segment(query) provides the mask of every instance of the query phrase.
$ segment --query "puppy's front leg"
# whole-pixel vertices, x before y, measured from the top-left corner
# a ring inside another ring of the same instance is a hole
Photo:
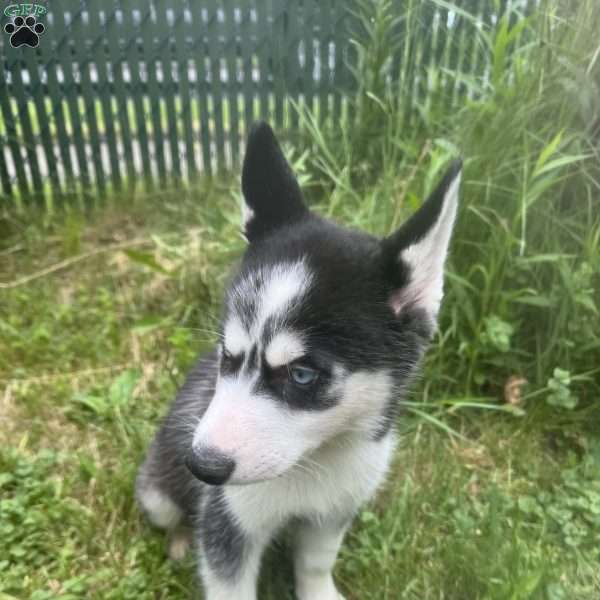
[[[298,600],[344,600],[336,588],[332,576],[332,570],[346,530],[350,523],[328,522],[318,525],[310,522],[306,522],[301,524],[298,530],[294,561],[296,593]]]
[[[262,553],[269,536],[250,536],[241,529],[235,516],[227,504],[222,489],[213,488],[206,491],[207,496],[204,501],[198,529],[200,556],[200,573],[205,591],[204,600],[256,600],[257,581]]]

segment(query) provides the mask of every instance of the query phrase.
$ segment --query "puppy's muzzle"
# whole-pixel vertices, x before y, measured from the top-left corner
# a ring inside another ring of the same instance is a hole
[[[207,447],[191,448],[186,458],[185,463],[187,467],[196,478],[210,485],[222,485],[229,479],[235,467],[235,461],[229,457],[215,449]]]

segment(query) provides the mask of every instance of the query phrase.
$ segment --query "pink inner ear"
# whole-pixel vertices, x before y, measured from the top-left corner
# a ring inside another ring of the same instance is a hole
[[[434,324],[436,322],[443,295],[443,274],[427,268],[427,264],[422,264],[420,270],[413,271],[410,282],[405,286],[392,294],[389,301],[392,309],[397,317],[404,311],[415,307],[424,310]]]
[[[405,286],[394,292],[390,298],[390,304],[395,314],[399,316],[402,311],[414,306],[424,310],[435,324],[443,296],[444,267],[453,226],[456,214],[460,176],[460,171],[449,186],[444,196],[444,204],[438,219],[430,228],[426,235],[399,253],[398,260],[404,262],[410,269],[410,280]]]
[[[418,295],[415,290],[411,291],[409,287],[395,291],[390,298],[389,303],[396,317],[398,317],[405,308],[416,305],[418,301]]]

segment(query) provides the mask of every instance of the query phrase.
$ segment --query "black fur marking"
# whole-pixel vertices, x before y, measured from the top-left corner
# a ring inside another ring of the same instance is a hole
[[[254,387],[254,393],[265,395],[286,404],[290,409],[323,411],[336,405],[339,399],[327,390],[331,382],[329,373],[325,369],[321,370],[318,378],[313,384],[304,386],[297,384],[290,378],[289,365],[270,368],[263,356],[261,374]],[[301,364],[309,364],[304,359]]]
[[[193,426],[204,413],[213,395],[218,366],[216,351],[199,360],[186,379],[168,413],[165,417],[148,451],[144,462],[139,471],[136,484],[138,495],[142,495],[145,489],[154,487],[162,491],[184,512],[186,521],[191,522],[198,512],[201,495],[206,486],[193,476],[184,463],[192,444],[193,434]]]
[[[243,565],[248,545],[248,541],[232,517],[221,487],[208,488],[199,524],[199,537],[203,552],[210,568],[218,576],[223,579],[235,579],[240,572]]]
[[[416,374],[421,359],[433,332],[430,322],[424,311],[415,308],[401,314],[395,325],[401,333],[402,339],[402,346],[399,355],[403,362],[401,372],[397,373],[396,379],[397,385],[397,394],[388,401],[382,414],[379,426],[374,433],[373,438],[377,441],[383,439],[393,426],[400,412],[401,406],[400,396],[404,394],[411,384]]]
[[[297,221],[307,214],[300,187],[285,158],[270,126],[264,122],[257,122],[249,134],[242,173],[242,189],[245,201],[254,214],[246,226],[245,234],[250,242],[256,241],[281,226]]]
[[[255,343],[251,348],[249,354],[248,352],[248,357],[245,363],[245,371],[250,372],[258,368],[258,351]]]
[[[223,352],[221,358],[220,367],[222,375],[233,375],[237,373],[241,368],[243,364],[244,360],[244,354],[242,353],[238,355],[233,355],[227,352]]]

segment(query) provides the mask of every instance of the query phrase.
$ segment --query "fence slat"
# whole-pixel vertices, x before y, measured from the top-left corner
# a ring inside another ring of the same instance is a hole
[[[260,82],[259,86],[260,112],[260,118],[265,119],[269,119],[269,89],[270,85],[269,52],[268,48],[271,41],[271,29],[268,18],[268,6],[266,0],[257,0],[256,6],[257,14],[257,46],[258,66]]]
[[[44,94],[38,70],[38,60],[35,52],[27,52],[25,55],[25,63],[27,70],[29,80],[28,85],[29,96],[32,98],[31,107],[35,110],[35,114],[41,145],[36,142],[36,155],[40,155],[43,152],[52,189],[55,198],[60,198],[61,188],[57,170],[57,161],[55,156],[53,143],[49,125],[49,120],[44,101]],[[37,152],[38,148],[41,152]]]
[[[75,42],[74,48],[76,63],[79,70],[81,81],[81,89],[84,105],[86,120],[90,136],[92,161],[95,173],[95,182],[100,198],[105,195],[106,189],[100,139],[96,109],[96,100],[91,81],[91,63],[88,48],[87,39],[84,35],[84,10],[87,6],[83,6],[72,16],[71,27]],[[85,10],[86,14],[89,19],[89,10]]]
[[[156,4],[156,27],[155,32],[157,43],[157,55],[161,57],[162,82],[160,88],[165,101],[167,116],[167,136],[169,143],[172,173],[175,177],[176,182],[180,180],[182,175],[181,166],[181,159],[179,150],[177,120],[175,104],[175,88],[172,70],[173,63],[172,59],[171,36],[172,28],[168,20],[166,27],[159,27],[158,24],[167,19],[167,9],[165,0],[159,0]]]
[[[272,20],[271,35],[271,43],[270,45],[273,49],[272,73],[273,79],[274,109],[273,122],[274,126],[280,128],[284,128],[283,118],[285,97],[286,95],[286,79],[289,72],[287,68],[287,49],[286,45],[287,39],[286,31],[289,25],[289,20],[287,10],[287,3],[272,0],[270,11]]]
[[[86,154],[86,138],[84,134],[79,105],[80,91],[74,79],[73,70],[73,61],[71,53],[71,45],[72,37],[70,29],[67,25],[67,20],[72,13],[67,13],[63,8],[62,0],[55,0],[53,4],[54,12],[54,18],[53,25],[57,39],[57,50],[61,71],[63,96],[66,100],[68,111],[67,123],[70,134],[69,139],[72,139],[75,147],[75,155],[77,160],[76,171],[85,197],[92,186],[88,161]]]
[[[158,63],[155,42],[155,17],[152,5],[149,5],[147,10],[143,13],[140,25],[143,39],[143,56],[147,81],[147,89],[151,107],[150,118],[152,130],[154,147],[154,154],[156,158],[159,179],[162,184],[166,184],[167,174],[162,127],[162,120],[161,101],[158,84],[157,71]]]
[[[208,90],[206,60],[207,52],[207,43],[205,35],[206,27],[206,21],[203,17],[202,11],[204,10],[199,3],[194,0],[188,0],[190,9],[194,23],[190,23],[186,33],[192,40],[191,48],[196,72],[196,91],[198,98],[200,125],[201,148],[203,167],[207,174],[213,174],[210,123],[210,114],[208,104]]]
[[[55,125],[60,162],[65,174],[65,192],[71,192],[76,186],[75,175],[70,154],[70,137],[67,131],[67,125],[65,115],[64,96],[58,81],[57,73],[59,65],[58,57],[61,53],[58,47],[62,40],[47,40],[39,46],[41,54],[41,62],[47,74],[48,96],[50,103],[50,115]]]
[[[342,97],[343,93],[342,89],[344,78],[344,56],[343,49],[347,40],[347,23],[345,17],[345,12],[341,6],[339,1],[333,0],[333,4],[334,8],[333,12],[334,48],[334,64],[333,87],[333,111],[332,116],[335,120],[341,117],[342,101]]]
[[[95,71],[97,95],[100,101],[94,115],[101,114],[101,123],[108,150],[111,179],[115,190],[121,190],[121,179],[119,153],[117,148],[116,135],[114,124],[115,120],[113,113],[108,73],[108,56],[105,50],[105,42],[107,38],[106,25],[102,26],[100,19],[100,12],[103,5],[97,0],[91,0],[89,4],[89,28],[91,40],[90,57],[90,68]],[[104,10],[105,22],[107,18],[106,12]]]
[[[139,24],[134,21],[133,10],[140,10],[133,0],[122,0],[120,6],[123,12],[123,23],[124,31],[129,31],[129,37],[124,48],[126,55],[129,79],[129,93],[132,98],[135,116],[135,126],[140,156],[141,155],[143,174],[148,184],[152,181],[152,164],[150,152],[150,141],[147,125],[148,117],[145,105],[145,100],[148,96],[146,87],[142,81],[140,73],[142,68],[142,53],[140,49],[143,45],[140,41]]]
[[[15,124],[16,121],[11,108],[10,97],[4,77],[4,72],[0,76],[0,108],[3,120],[6,130],[6,136],[8,147],[10,150],[11,158],[16,174],[19,189],[23,197],[27,198],[29,194],[29,184],[24,167],[24,162],[21,155],[21,148]]]
[[[252,17],[256,14],[254,0],[248,2],[242,10],[242,18],[241,29],[243,33],[241,37],[242,64],[243,82],[244,124],[244,132],[247,137],[249,128],[254,120],[254,100],[255,96],[254,91],[253,73],[254,65],[254,48],[252,44],[252,38],[251,34],[255,28]]]
[[[210,2],[206,2],[208,10],[207,34],[210,63],[211,101],[212,109],[212,117],[214,122],[217,159],[218,167],[222,168],[226,165],[225,156],[225,142],[223,108],[223,89],[221,77],[221,51],[222,47],[219,41],[219,35],[221,28],[219,21],[222,11],[220,7],[221,3],[211,0]]]
[[[25,151],[27,159],[27,165],[31,173],[33,187],[37,201],[41,201],[43,197],[43,184],[39,168],[37,154],[36,150],[37,146],[30,114],[29,109],[29,102],[26,94],[22,77],[23,70],[23,66],[20,54],[18,50],[13,52],[16,57],[10,69],[13,76],[12,90],[17,104],[17,116],[23,132],[23,138],[25,145]]]
[[[123,75],[123,59],[124,53],[121,48],[119,32],[123,30],[122,25],[125,20],[124,11],[118,3],[113,2],[110,10],[106,10],[106,23],[109,57],[112,67],[112,74],[117,110],[115,117],[119,125],[119,141],[122,148],[126,166],[127,183],[130,188],[134,185],[135,173],[135,167],[132,146],[132,133],[129,120],[129,114],[126,90]],[[117,20],[117,15],[120,15],[121,25]]]
[[[175,48],[180,107],[181,108],[178,121],[182,123],[185,148],[186,167],[189,181],[194,179],[198,172],[194,155],[194,128],[190,90],[188,56],[190,55],[186,44],[184,24],[185,16],[190,11],[183,11],[175,14],[174,35],[173,41]]]
[[[319,16],[318,20],[320,29],[319,44],[319,120],[324,124],[329,114],[329,92],[331,88],[329,61],[330,43],[332,33],[331,28],[331,0],[323,0],[319,5]]]
[[[5,144],[5,140],[4,136],[0,136],[0,144],[3,144],[0,148],[0,179],[4,196],[10,197],[12,194],[12,186],[9,173],[8,173],[6,161],[4,151]]]
[[[223,30],[224,32],[224,53],[226,60],[228,113],[229,117],[228,128],[228,134],[232,166],[237,166],[239,163],[239,143],[240,139],[239,130],[239,96],[238,69],[237,62],[238,46],[237,41],[238,29],[235,18],[235,8],[232,0],[225,0],[222,4],[225,23]]]
[[[303,0],[303,16],[304,38],[304,44],[305,66],[303,74],[303,78],[304,98],[307,106],[311,111],[315,111],[315,84],[314,80],[315,60],[315,22],[316,12],[318,7],[317,0]]]
[[[292,129],[297,129],[299,122],[298,102],[299,96],[302,90],[301,75],[302,69],[299,58],[299,54],[301,38],[301,27],[299,6],[299,2],[288,3],[288,43],[285,51],[286,57],[284,64],[286,72],[286,91],[296,102],[298,106],[290,108],[290,125]]]

